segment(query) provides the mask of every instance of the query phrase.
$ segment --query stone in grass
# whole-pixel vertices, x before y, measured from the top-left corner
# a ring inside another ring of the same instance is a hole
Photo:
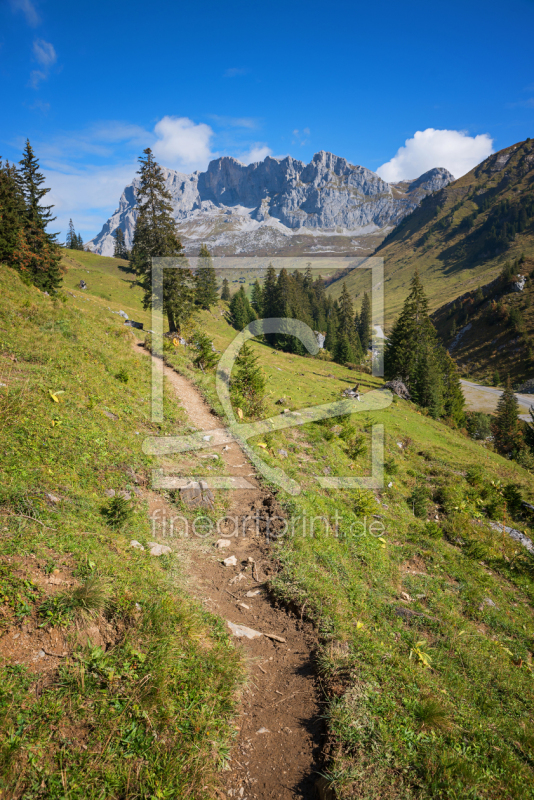
[[[45,496],[48,501],[54,504],[60,503],[62,499],[50,493],[47,493]]]
[[[288,452],[284,449],[278,449],[278,454],[283,458],[287,458],[288,456]]]
[[[216,548],[219,549],[223,549],[227,547],[231,546],[232,543],[231,540],[220,538],[215,544]]]
[[[107,497],[112,498],[114,497],[116,493],[114,489],[106,489],[104,493]]]
[[[235,555],[234,555],[224,559],[222,563],[226,566],[236,566],[237,564],[237,559]]]
[[[171,553],[172,551],[171,547],[154,542],[148,542],[149,551],[151,555],[158,556]]]
[[[136,549],[138,549],[144,551],[145,548],[143,546],[139,541],[135,540],[131,540],[130,542],[130,546]]]
[[[240,625],[227,621],[228,626],[234,635],[239,638],[246,638],[251,640],[262,636],[262,633],[243,625]]]
[[[205,481],[190,481],[185,487],[180,488],[180,496],[183,502],[190,508],[201,507],[212,509],[214,505],[214,496]]]

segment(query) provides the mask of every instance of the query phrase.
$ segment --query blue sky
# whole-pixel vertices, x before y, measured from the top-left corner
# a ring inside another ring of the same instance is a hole
[[[211,158],[230,154],[245,162],[289,154],[304,161],[323,148],[380,173],[387,181],[416,176],[432,166],[447,166],[457,177],[493,151],[534,135],[533,0],[447,2],[303,2],[216,2],[160,3],[41,0],[0,0],[0,87],[3,113],[0,119],[0,155],[18,161],[25,138],[29,136],[50,184],[58,218],[56,225],[64,236],[69,216],[86,240],[97,233],[136,171],[136,158],[146,146],[152,146],[161,164],[187,172],[205,168]]]

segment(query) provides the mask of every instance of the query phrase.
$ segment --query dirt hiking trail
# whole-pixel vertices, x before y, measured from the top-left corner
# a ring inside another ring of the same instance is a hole
[[[230,769],[222,774],[220,797],[242,800],[314,800],[317,796],[315,786],[318,776],[324,727],[320,714],[319,690],[312,662],[317,640],[312,627],[290,611],[277,605],[268,592],[266,581],[277,568],[269,553],[270,548],[264,533],[264,524],[250,521],[243,537],[243,520],[247,517],[284,516],[274,496],[260,486],[252,465],[238,444],[234,442],[228,446],[216,445],[208,452],[217,453],[224,462],[226,475],[245,477],[253,489],[232,489],[227,516],[239,519],[240,537],[232,536],[233,522],[199,546],[199,539],[180,539],[180,549],[188,550],[189,591],[211,611],[227,621],[266,634],[273,634],[284,642],[264,635],[253,639],[235,637],[236,646],[244,650],[248,671],[248,681],[242,696],[238,736],[229,761]],[[192,425],[199,430],[211,430],[222,426],[192,382],[165,365],[166,388],[170,386]],[[149,514],[176,514],[176,509],[169,511],[166,500],[155,492],[149,492]],[[232,545],[219,551],[214,544],[220,538],[229,538]],[[223,566],[222,559],[236,555],[237,566]],[[149,355],[137,342],[134,350]],[[177,543],[168,541],[173,550]]]

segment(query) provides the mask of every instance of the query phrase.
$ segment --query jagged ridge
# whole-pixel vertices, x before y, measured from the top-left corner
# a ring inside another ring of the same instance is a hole
[[[368,235],[379,231],[384,233],[417,207],[424,197],[448,184],[454,178],[446,169],[439,168],[431,170],[415,180],[389,184],[367,168],[350,164],[348,160],[320,150],[308,165],[289,156],[282,159],[267,157],[262,161],[246,166],[230,156],[211,161],[206,171],[186,175],[163,167],[167,188],[172,196],[174,215],[186,247],[196,245],[200,240],[210,242],[213,251],[229,246],[247,250],[258,244],[259,239],[266,240],[275,251],[279,250],[286,238],[296,233],[302,233],[314,236],[325,235]],[[135,203],[137,182],[136,178],[124,191],[117,210],[104,225],[100,233],[88,244],[93,251],[105,255],[113,254],[114,240],[112,234],[119,227],[123,230],[127,247],[131,247],[136,216]]]

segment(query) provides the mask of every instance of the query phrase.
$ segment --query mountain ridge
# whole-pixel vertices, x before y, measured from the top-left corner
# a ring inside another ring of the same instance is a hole
[[[529,139],[509,146],[491,155],[465,175],[428,196],[388,234],[375,250],[374,255],[384,258],[386,290],[386,328],[390,328],[394,318],[400,311],[415,269],[419,270],[430,304],[431,310],[435,310],[468,291],[476,291],[479,285],[488,283],[498,276],[505,262],[534,254],[534,141]],[[356,296],[366,289],[362,276],[354,272],[346,278],[347,285]],[[334,296],[341,291],[341,284],[333,288]]]
[[[207,243],[215,254],[273,252],[281,255],[285,249],[300,249],[310,253],[318,250],[371,251],[385,234],[416,207],[424,197],[448,184],[454,178],[445,168],[435,168],[412,180],[389,184],[372,171],[326,151],[318,151],[308,164],[289,156],[280,159],[268,156],[264,160],[247,165],[228,155],[212,161],[206,170],[185,174],[162,166],[166,186],[172,198],[173,212],[186,252],[196,252],[201,241]],[[132,247],[136,215],[135,206],[138,181],[136,176],[122,193],[118,208],[88,245],[91,250],[102,255],[112,255],[114,245],[113,233],[119,227],[123,230],[126,246]],[[363,248],[354,236],[366,238]]]

